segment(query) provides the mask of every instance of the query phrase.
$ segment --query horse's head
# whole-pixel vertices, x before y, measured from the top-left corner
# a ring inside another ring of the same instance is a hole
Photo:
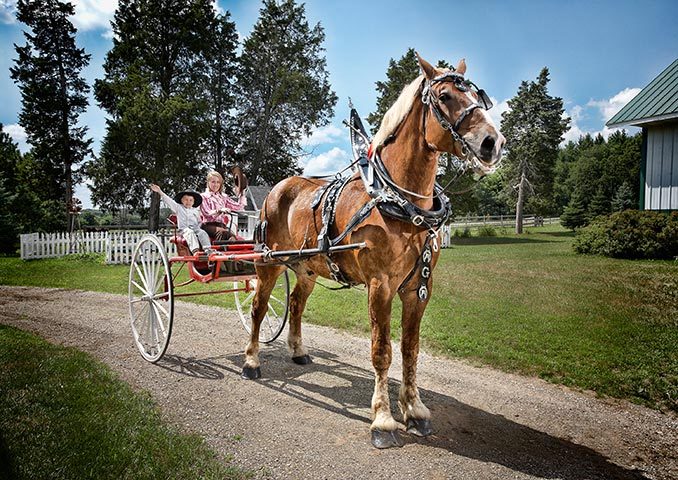
[[[456,69],[440,69],[433,66],[417,55],[424,77],[424,84],[422,92],[422,100],[437,120],[433,122],[427,122],[428,126],[425,131],[425,139],[434,149],[454,154],[469,163],[476,172],[483,175],[493,172],[498,166],[506,139],[494,124],[486,110],[492,107],[492,103],[486,93],[465,77],[466,65],[462,58]]]

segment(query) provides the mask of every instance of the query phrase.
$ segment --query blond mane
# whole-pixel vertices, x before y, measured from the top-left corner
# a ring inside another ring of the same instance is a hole
[[[396,129],[408,114],[411,109],[420,86],[423,76],[424,75],[420,75],[408,85],[404,87],[397,100],[384,115],[380,126],[372,141],[373,151],[376,151],[384,142]]]

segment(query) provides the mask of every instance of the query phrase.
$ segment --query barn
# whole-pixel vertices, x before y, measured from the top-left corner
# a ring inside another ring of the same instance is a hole
[[[676,59],[635,97],[605,124],[609,127],[638,126],[642,128],[643,141],[640,180],[640,210],[678,210],[678,59]]]

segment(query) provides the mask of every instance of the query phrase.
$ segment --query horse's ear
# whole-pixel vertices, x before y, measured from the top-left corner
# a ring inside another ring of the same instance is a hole
[[[462,58],[459,62],[456,68],[456,72],[457,72],[462,75],[464,75],[466,71],[467,67],[466,64],[465,59]]]
[[[436,76],[436,72],[433,66],[425,60],[416,52],[415,52],[420,66],[425,77],[430,80]]]

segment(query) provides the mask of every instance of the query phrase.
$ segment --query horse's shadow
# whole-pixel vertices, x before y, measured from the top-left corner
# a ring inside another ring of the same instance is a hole
[[[420,443],[483,462],[495,463],[532,476],[568,480],[595,479],[637,480],[648,479],[640,471],[626,469],[611,462],[603,455],[594,450],[522,425],[500,415],[493,414],[461,402],[450,396],[426,389],[420,389],[421,400],[431,409],[434,433],[425,439],[403,434],[406,443]],[[373,372],[339,361],[335,355],[323,350],[309,349],[314,361],[313,365],[299,366],[292,363],[283,344],[276,343],[260,350],[263,377],[256,381],[261,385],[330,412],[369,424],[368,407],[374,384]],[[158,365],[181,374],[207,379],[216,380],[224,378],[224,374],[240,375],[243,358],[242,352],[198,360],[166,355]],[[398,412],[397,399],[400,382],[391,378],[389,386],[392,412]],[[334,377],[333,386],[328,386],[321,382],[314,382],[312,373],[320,373]]]

